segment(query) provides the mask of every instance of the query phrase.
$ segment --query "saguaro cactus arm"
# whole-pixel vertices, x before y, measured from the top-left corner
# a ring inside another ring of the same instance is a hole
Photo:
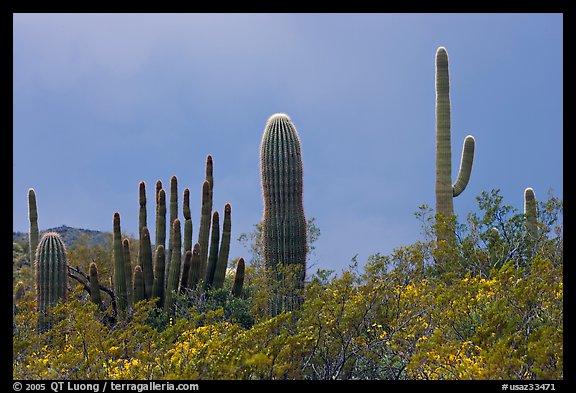
[[[453,186],[453,197],[456,197],[462,193],[466,187],[469,181],[472,169],[473,162],[474,156],[475,144],[475,140],[473,136],[469,135],[464,140],[462,153],[460,167],[457,179]]]

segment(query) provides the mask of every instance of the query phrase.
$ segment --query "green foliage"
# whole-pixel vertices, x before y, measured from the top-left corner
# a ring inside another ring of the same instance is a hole
[[[68,302],[56,304],[52,309],[55,322],[51,328],[37,335],[35,329],[38,312],[34,295],[27,291],[13,307],[13,379],[127,379],[131,380],[200,379],[377,379],[461,379],[550,380],[563,379],[563,209],[561,200],[551,195],[546,201],[538,202],[538,241],[528,249],[524,214],[505,204],[498,190],[483,193],[477,198],[479,210],[469,214],[465,223],[456,223],[456,242],[436,246],[437,224],[431,209],[422,205],[416,215],[422,224],[424,239],[395,249],[388,255],[376,254],[370,257],[361,272],[356,263],[339,274],[326,270],[319,270],[309,278],[301,308],[271,316],[268,308],[270,294],[279,291],[256,255],[246,267],[243,290],[240,298],[233,295],[234,269],[228,269],[222,288],[205,290],[202,280],[175,294],[169,314],[158,308],[155,298],[135,304],[131,317],[109,322],[80,286],[74,288]],[[257,230],[244,239],[259,239]],[[438,258],[451,261],[443,266],[438,263]]]

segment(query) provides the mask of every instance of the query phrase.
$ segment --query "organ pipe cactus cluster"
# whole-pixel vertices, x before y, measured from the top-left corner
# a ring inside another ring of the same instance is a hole
[[[448,64],[448,57],[445,47],[439,47],[436,54],[436,212],[444,220],[450,220],[454,217],[453,199],[463,192],[469,182],[474,157],[475,141],[473,136],[469,135],[465,138],[463,148],[460,167],[456,182],[452,185],[452,162],[451,139],[451,114],[449,73]],[[453,238],[453,227],[449,225],[438,230],[438,240],[449,240]]]
[[[306,270],[307,240],[307,231],[303,205],[303,167],[300,140],[298,133],[290,118],[285,114],[279,113],[271,116],[267,121],[261,141],[260,154],[260,165],[264,207],[263,220],[263,255],[266,268],[274,273],[279,282],[285,280],[280,272],[279,265],[297,267],[296,283],[295,288],[303,289]],[[277,300],[272,300],[272,316],[287,308],[291,309],[301,303],[301,294],[292,293],[286,302],[284,296],[277,296]]]
[[[65,301],[67,297],[67,284],[68,280],[67,261],[67,253],[66,248],[59,234],[55,232],[49,232],[44,234],[39,242],[36,252],[35,265],[35,275],[36,291],[39,315],[38,326],[38,331],[42,332],[50,328],[52,323],[51,319],[48,314],[49,308],[55,305],[60,301]]]

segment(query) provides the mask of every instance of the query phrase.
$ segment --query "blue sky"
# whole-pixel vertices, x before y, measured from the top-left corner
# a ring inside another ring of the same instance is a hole
[[[457,173],[464,137],[471,133],[476,139],[476,153],[470,184],[454,202],[456,214],[463,220],[467,212],[477,210],[476,198],[483,190],[500,189],[505,202],[522,211],[524,188],[533,187],[538,199],[547,199],[547,192],[563,197],[563,14],[448,14],[13,14],[13,230],[28,231],[27,189],[36,188],[40,230],[63,225],[111,232],[113,213],[119,211],[124,232],[136,235],[138,223],[138,183],[143,180],[147,183],[149,228],[154,229],[153,185],[159,178],[167,188],[172,175],[178,176],[180,198],[185,187],[190,188],[195,240],[199,224],[201,191],[206,154],[214,157],[214,206],[221,214],[225,203],[232,203],[232,239],[251,230],[263,215],[259,165],[260,140],[267,118],[276,112],[288,113],[300,134],[304,165],[304,205],[307,218],[314,217],[321,234],[309,263],[312,272],[319,268],[341,271],[356,254],[361,264],[374,253],[388,254],[395,248],[421,239],[420,226],[413,214],[421,204],[435,205],[435,50],[443,45],[449,54],[452,110],[453,179]],[[248,251],[235,240],[230,257],[248,256]]]

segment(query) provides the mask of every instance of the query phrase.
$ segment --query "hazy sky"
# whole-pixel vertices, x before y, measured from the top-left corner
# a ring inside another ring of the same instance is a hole
[[[422,203],[435,207],[435,52],[440,45],[448,50],[451,80],[453,179],[457,174],[464,136],[471,134],[476,138],[476,154],[469,187],[454,201],[456,215],[463,221],[468,211],[477,211],[476,197],[483,191],[500,188],[505,202],[523,211],[523,189],[533,186],[537,199],[545,199],[550,189],[556,197],[563,197],[563,14],[14,14],[13,48],[13,230],[28,231],[27,190],[32,186],[37,192],[40,230],[64,225],[111,232],[114,211],[120,212],[123,232],[138,234],[138,183],[143,180],[147,185],[149,227],[154,234],[154,184],[159,178],[167,189],[171,175],[178,176],[180,209],[184,187],[190,188],[195,242],[198,234],[201,190],[207,153],[214,157],[214,206],[221,214],[225,203],[232,203],[232,238],[251,230],[263,217],[258,148],[267,118],[276,112],[288,113],[300,134],[304,166],[304,205],[307,218],[314,217],[321,234],[309,263],[311,273],[320,268],[341,271],[356,254],[361,264],[374,253],[388,254],[395,248],[422,239],[419,223],[413,214]],[[236,240],[231,247],[231,259],[249,254]]]

